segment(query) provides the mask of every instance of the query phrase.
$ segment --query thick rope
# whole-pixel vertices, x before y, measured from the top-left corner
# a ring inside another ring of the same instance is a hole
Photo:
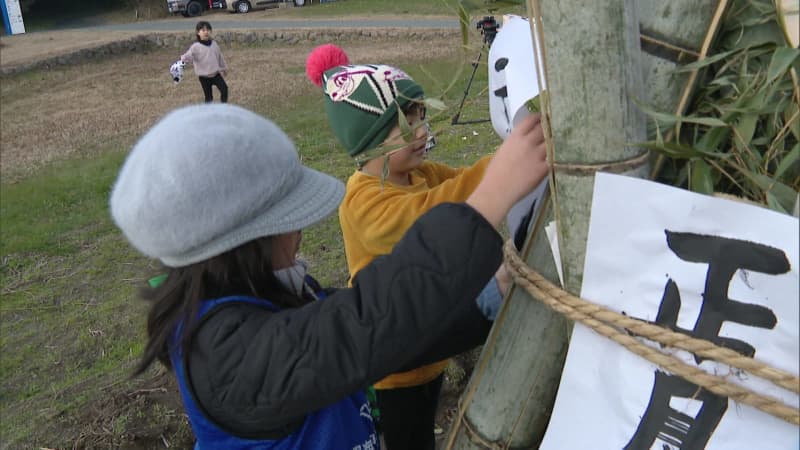
[[[462,425],[468,425],[468,421],[465,416],[467,410],[477,390],[488,363],[489,357],[494,351],[496,347],[498,332],[504,322],[508,308],[503,307],[495,321],[493,329],[484,345],[484,353],[474,370],[467,390],[463,395],[463,404],[459,403],[458,412],[443,449],[449,450],[453,448],[457,434]],[[526,0],[527,10],[532,17],[530,22],[532,39],[534,65],[536,70],[536,78],[539,86],[549,86],[546,73],[547,61],[546,51],[542,46],[544,39],[541,13],[540,0]],[[552,162],[555,161],[554,148],[550,126],[550,106],[549,95],[541,95],[541,120],[547,151],[547,160],[550,167],[548,180],[549,188],[543,201],[543,205],[551,205],[548,199],[552,196],[552,203],[556,204],[555,197],[556,192]],[[543,228],[544,209],[537,219],[534,235]],[[516,420],[505,448],[510,447],[511,440],[521,420],[521,414]],[[474,429],[465,427],[471,435],[481,437]],[[532,245],[533,239],[528,238],[528,245]],[[541,65],[537,54],[541,54],[542,58]],[[559,212],[556,208],[555,215],[557,221]],[[527,408],[527,399],[523,409]]]
[[[544,278],[525,264],[509,241],[505,246],[505,262],[516,283],[549,307],[591,328],[598,333],[613,340],[632,352],[665,369],[711,392],[754,407],[796,425],[800,425],[800,410],[786,405],[779,400],[737,385],[721,377],[712,375],[697,367],[687,364],[675,357],[664,353],[627,334],[626,330],[659,343],[683,349],[749,372],[795,393],[800,392],[800,383],[798,377],[741,355],[707,341],[688,337],[664,328],[622,315],[569,294]]]
[[[530,274],[529,280],[548,293],[551,297],[573,309],[604,322],[613,324],[629,331],[634,334],[668,346],[681,349],[703,357],[727,364],[732,367],[739,368],[781,387],[795,393],[800,393],[800,377],[785,371],[771,367],[727,348],[719,346],[709,341],[692,337],[672,330],[621,314],[609,309],[574,296],[562,290],[535,272],[526,267],[522,270],[530,270],[526,275]],[[522,261],[514,250],[512,265]],[[507,257],[510,249],[505,248]]]

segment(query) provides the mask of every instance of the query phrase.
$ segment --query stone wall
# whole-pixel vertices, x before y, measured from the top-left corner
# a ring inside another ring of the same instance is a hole
[[[215,33],[214,39],[226,47],[237,46],[255,46],[273,43],[293,45],[305,42],[337,42],[359,40],[367,38],[371,40],[406,39],[423,41],[434,38],[445,38],[460,39],[459,30],[441,29],[322,29],[293,30],[222,31]],[[136,52],[151,50],[162,47],[166,48],[185,49],[194,41],[193,36],[183,32],[179,33],[173,32],[168,33],[150,32],[129,38],[75,51],[69,53],[19,65],[0,68],[0,75],[5,76],[38,69],[50,69],[60,66],[73,65],[99,58]]]

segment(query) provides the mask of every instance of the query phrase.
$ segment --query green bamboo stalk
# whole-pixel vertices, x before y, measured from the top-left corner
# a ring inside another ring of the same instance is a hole
[[[717,7],[717,1],[673,0],[668,2],[647,0],[641,0],[639,4],[641,41],[642,51],[641,59],[646,88],[644,101],[653,109],[659,111],[673,111],[681,115],[685,106],[677,108],[691,75],[689,72],[675,72],[679,66],[696,61],[703,51],[703,43]]]
[[[647,89],[649,106],[658,111],[675,111],[676,115],[682,115],[687,108],[690,95],[697,79],[698,70],[676,73],[676,69],[682,65],[706,58],[712,42],[717,34],[722,14],[727,6],[728,0],[697,3],[691,0],[678,0],[666,3],[649,0],[642,0],[642,16],[640,28],[643,52],[642,60]],[[650,177],[655,179],[664,160],[663,155],[658,155],[653,167]],[[669,142],[673,133],[679,131],[679,124],[664,137]],[[683,49],[679,52],[670,52],[669,47]],[[670,38],[660,38],[669,34]]]
[[[580,289],[594,177],[591,165],[624,161],[642,155],[643,150],[625,145],[634,142],[641,142],[646,136],[644,116],[635,108],[633,100],[643,98],[637,0],[596,1],[586,0],[528,0],[528,15],[533,18],[541,10],[547,84],[550,95],[545,97],[544,111],[550,111],[549,126],[556,170],[552,178],[554,215],[557,221],[566,290],[578,294]],[[513,289],[487,343],[462,401],[465,408],[463,419],[456,422],[450,432],[445,449],[516,448],[535,448],[541,440],[546,428],[563,366],[569,327],[566,320],[520,290]],[[523,253],[527,263],[551,280],[557,280],[552,255],[543,233],[539,232],[529,238],[528,251]],[[622,172],[641,177],[647,176],[646,165]]]

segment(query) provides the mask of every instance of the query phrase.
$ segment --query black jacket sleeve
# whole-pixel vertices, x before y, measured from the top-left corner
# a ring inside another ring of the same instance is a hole
[[[491,225],[477,212],[465,204],[442,204],[423,215],[409,230],[389,255],[378,259],[360,271],[351,288],[338,290],[327,299],[298,308],[273,313],[250,306],[223,307],[205,319],[194,337],[187,364],[190,382],[196,399],[210,418],[228,430],[245,437],[261,437],[265,430],[275,430],[302,419],[307,413],[323,408],[401,369],[451,356],[481,343],[491,326],[476,306],[475,299],[502,261],[501,238]]]

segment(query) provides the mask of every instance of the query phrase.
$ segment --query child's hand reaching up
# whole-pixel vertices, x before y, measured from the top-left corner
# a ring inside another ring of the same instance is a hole
[[[467,199],[467,203],[474,208],[496,227],[498,226],[514,203],[533,190],[548,173],[548,165],[546,161],[546,149],[543,131],[540,121],[540,114],[533,114],[523,119],[514,129],[498,150],[487,168],[482,180],[471,196]]]

